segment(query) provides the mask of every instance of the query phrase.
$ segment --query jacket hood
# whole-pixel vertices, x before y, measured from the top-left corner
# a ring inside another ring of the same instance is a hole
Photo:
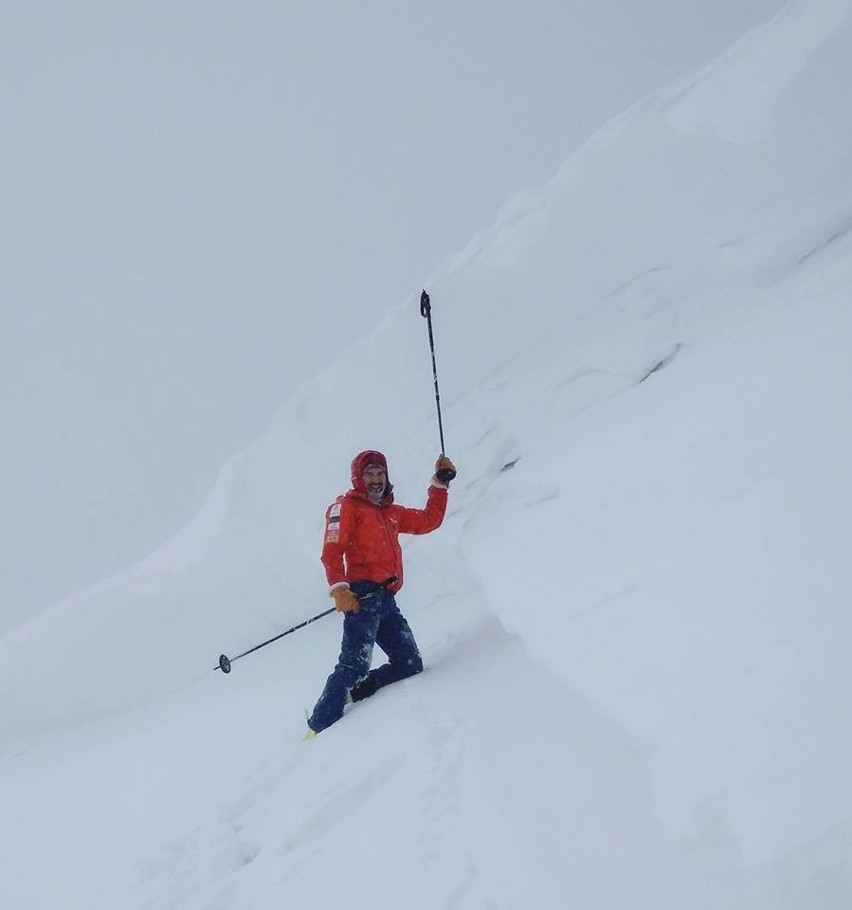
[[[356,455],[351,464],[351,481],[353,490],[367,497],[367,491],[362,476],[363,470],[367,465],[372,463],[381,465],[388,475],[388,469],[387,460],[384,454],[376,450],[365,450]],[[388,476],[384,496],[384,501],[392,501],[393,487]]]

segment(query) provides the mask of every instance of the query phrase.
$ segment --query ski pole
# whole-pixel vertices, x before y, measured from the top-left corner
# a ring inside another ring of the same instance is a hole
[[[230,673],[232,662],[237,660],[267,645],[308,625],[313,622],[334,612],[336,608],[333,607],[302,622],[264,642],[232,658],[228,658],[224,653],[220,655],[217,667],[214,667],[214,671],[220,668],[223,673]]]
[[[441,454],[445,456],[445,449],[437,371],[431,313],[431,302],[428,294],[424,288],[421,293],[420,304],[421,315],[427,319],[429,344],[430,348],[438,422]],[[456,471],[445,468],[438,471],[436,477],[443,483],[447,483],[456,477]]]
[[[220,655],[218,664],[213,670],[220,670],[224,673],[230,673],[232,662],[258,650],[273,642],[302,628],[334,612],[337,607],[332,607],[304,621],[258,645],[232,658],[228,658],[224,653]],[[359,601],[367,600],[375,596],[376,592],[372,592],[359,597]],[[392,581],[396,581],[396,577],[392,577],[379,587],[384,587]]]

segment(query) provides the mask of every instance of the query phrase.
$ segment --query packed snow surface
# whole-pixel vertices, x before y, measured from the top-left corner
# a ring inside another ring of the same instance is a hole
[[[315,907],[500,908],[847,910],[852,904],[852,734],[849,722],[850,586],[852,326],[852,5],[840,0],[796,1],[709,66],[646,99],[594,136],[547,185],[519,196],[445,268],[429,277],[446,444],[459,469],[442,529],[406,542],[407,583],[398,600],[416,633],[428,669],[348,710],[340,724],[303,743],[304,720],[337,656],[341,621],[332,615],[236,662],[229,677],[214,669],[219,652],[239,653],[328,607],[319,555],[324,507],[348,485],[348,460],[363,447],[386,451],[399,502],[421,506],[438,447],[431,365],[416,296],[391,311],[370,336],[337,354],[289,400],[265,436],[226,465],[202,512],[181,534],[133,568],[56,605],[0,641],[0,798],[4,807],[2,904],[17,909],[260,910],[308,901]]]

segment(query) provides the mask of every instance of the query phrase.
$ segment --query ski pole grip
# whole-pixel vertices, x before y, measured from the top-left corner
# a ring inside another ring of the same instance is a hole
[[[431,311],[431,306],[429,294],[424,289],[421,294],[420,305],[421,315],[425,318],[429,318]]]

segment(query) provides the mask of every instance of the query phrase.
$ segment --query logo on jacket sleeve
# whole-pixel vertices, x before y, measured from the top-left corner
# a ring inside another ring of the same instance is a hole
[[[340,503],[335,503],[329,508],[325,539],[327,543],[337,543],[339,540],[341,505]]]

